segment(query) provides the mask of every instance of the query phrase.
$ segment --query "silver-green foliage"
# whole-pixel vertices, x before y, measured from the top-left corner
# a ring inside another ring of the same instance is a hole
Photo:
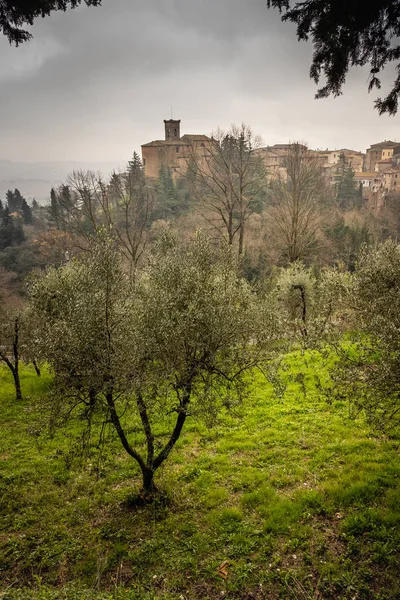
[[[384,243],[373,247],[366,247],[361,251],[348,295],[348,303],[351,310],[352,322],[352,334],[351,338],[354,343],[348,347],[345,365],[345,385],[352,390],[357,405],[366,411],[367,415],[377,427],[391,427],[397,423],[400,412],[400,245],[390,239]]]
[[[37,316],[37,344],[41,357],[49,362],[55,373],[54,416],[79,412],[90,420],[92,415],[111,423],[124,448],[138,463],[142,472],[144,490],[153,490],[153,474],[168,456],[180,435],[187,416],[202,412],[213,418],[222,405],[239,399],[247,387],[246,372],[260,360],[266,340],[271,336],[272,320],[267,308],[260,306],[249,285],[239,276],[232,250],[226,246],[216,252],[207,238],[199,234],[184,247],[168,236],[160,242],[148,266],[134,282],[124,274],[113,242],[103,235],[93,241],[90,251],[59,269],[52,269],[30,285],[31,309]],[[143,428],[140,440],[129,434],[134,419]],[[166,414],[174,416],[169,432],[165,432]]]
[[[307,348],[325,343],[334,330],[340,330],[341,318],[344,307],[344,299],[347,294],[349,276],[337,270],[323,269],[317,278],[312,269],[307,267],[301,262],[295,262],[280,271],[276,277],[274,295],[283,338],[287,339],[291,343],[295,340]]]
[[[49,362],[55,372],[59,389],[73,389],[84,394],[90,389],[94,392],[106,390],[111,377],[118,390],[125,391],[132,385],[127,368],[134,361],[129,342],[131,332],[129,326],[132,310],[132,301],[128,282],[122,270],[112,241],[104,237],[100,242],[92,244],[90,252],[80,256],[60,268],[51,268],[42,276],[32,281],[29,287],[30,297],[29,311],[37,328],[32,339],[40,358]]]

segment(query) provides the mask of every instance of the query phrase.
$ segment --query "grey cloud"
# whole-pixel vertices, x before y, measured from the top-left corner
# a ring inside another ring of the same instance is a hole
[[[126,160],[141,144],[162,135],[162,119],[168,116],[171,105],[186,132],[209,132],[219,126],[227,128],[232,122],[246,121],[270,143],[300,138],[321,146],[354,146],[361,149],[376,139],[400,137],[397,121],[380,118],[373,110],[373,98],[366,95],[366,72],[351,74],[344,98],[314,101],[315,86],[308,78],[311,49],[309,45],[297,43],[293,26],[281,23],[277,13],[266,9],[264,0],[104,0],[101,8],[84,7],[37,21],[33,27],[34,41],[19,48],[9,48],[5,40],[0,40],[0,109],[2,130],[0,157],[25,160]]]

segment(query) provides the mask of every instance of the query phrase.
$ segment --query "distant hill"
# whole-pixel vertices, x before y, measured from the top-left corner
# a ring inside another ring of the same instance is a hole
[[[27,200],[32,200],[34,197],[39,203],[43,204],[47,202],[49,197],[51,187],[56,187],[65,181],[68,174],[75,170],[89,170],[98,171],[107,176],[113,171],[122,169],[127,161],[103,162],[84,162],[70,161],[25,163],[16,162],[5,160],[0,160],[0,199],[4,199],[7,190],[17,188]]]

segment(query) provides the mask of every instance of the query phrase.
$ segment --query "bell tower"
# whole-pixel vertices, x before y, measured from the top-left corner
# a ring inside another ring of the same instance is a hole
[[[182,121],[178,120],[171,119],[169,120],[164,120],[165,130],[165,140],[170,141],[175,140],[179,140],[180,138],[180,122]]]

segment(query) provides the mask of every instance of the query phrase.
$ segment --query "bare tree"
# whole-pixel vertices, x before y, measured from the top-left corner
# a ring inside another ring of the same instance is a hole
[[[135,154],[126,171],[122,173],[114,173],[107,183],[100,174],[89,171],[75,171],[68,177],[67,186],[62,186],[58,191],[57,197],[59,212],[66,228],[84,238],[92,235],[104,226],[117,240],[120,251],[130,266],[131,273],[134,273],[146,246],[146,230],[148,225],[153,204],[153,194],[151,188],[147,187],[139,157]]]
[[[197,147],[192,147],[188,164],[188,175],[202,214],[209,224],[221,234],[226,234],[229,245],[233,245],[237,238],[239,255],[243,255],[246,224],[250,216],[261,205],[267,185],[266,171],[261,157],[256,151],[261,145],[261,138],[254,135],[250,127],[243,124],[239,126],[232,126],[228,132],[219,130],[213,135],[211,143],[201,147],[202,153]]]
[[[113,174],[109,183],[106,197],[107,201],[103,208],[107,224],[118,240],[121,252],[128,261],[133,271],[137,268],[138,263],[146,247],[147,238],[146,233],[154,203],[153,191],[146,183],[143,171],[138,157],[135,153],[133,159],[129,164],[128,172],[120,174]]]
[[[286,171],[286,177],[272,182],[272,205],[269,212],[271,226],[276,243],[279,247],[282,258],[288,263],[306,259],[318,243],[318,234],[321,229],[324,200],[329,194],[323,172],[316,160],[305,145],[298,143],[293,143],[285,159],[283,165]]]
[[[398,240],[400,237],[400,192],[390,192],[384,198],[384,202],[383,206],[379,212],[376,220],[378,221],[380,228],[380,233],[382,238],[392,237],[394,239]],[[371,218],[375,217],[371,214]]]

